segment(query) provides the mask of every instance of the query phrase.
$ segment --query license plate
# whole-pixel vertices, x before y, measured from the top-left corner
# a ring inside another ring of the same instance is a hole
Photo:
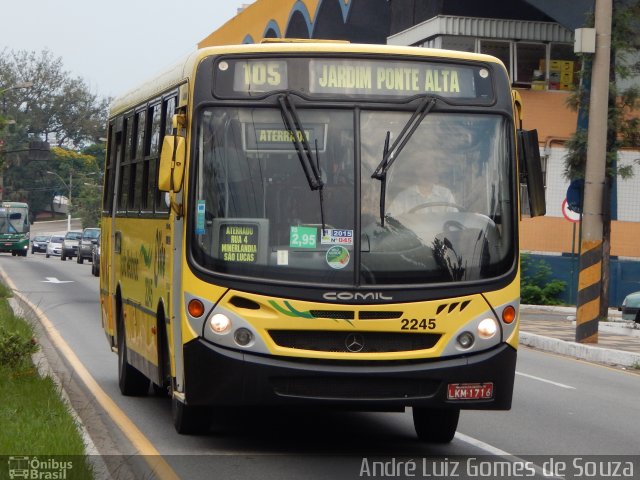
[[[447,398],[450,400],[466,400],[489,399],[493,398],[493,383],[489,382],[490,383],[460,384],[449,384],[448,387]]]

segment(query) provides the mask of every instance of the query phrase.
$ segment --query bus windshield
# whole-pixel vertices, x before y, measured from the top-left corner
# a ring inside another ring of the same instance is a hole
[[[508,140],[510,126],[503,116],[485,113],[450,113],[433,111],[422,119],[386,171],[383,183],[374,174],[391,142],[398,138],[414,111],[295,108],[301,122],[293,132],[277,108],[224,107],[204,109],[199,117],[197,176],[194,206],[193,257],[202,269],[221,274],[303,283],[347,286],[362,285],[437,284],[488,279],[507,273],[515,259],[515,201]],[[304,140],[323,188],[311,188],[296,140]]]
[[[0,207],[0,234],[16,234],[26,232],[25,225],[26,213],[27,209],[18,207]]]

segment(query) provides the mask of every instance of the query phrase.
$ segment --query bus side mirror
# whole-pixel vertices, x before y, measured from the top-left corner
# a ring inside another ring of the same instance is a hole
[[[186,147],[184,137],[171,135],[168,135],[164,137],[160,161],[158,181],[158,186],[161,191],[170,192],[178,192],[181,190],[184,173],[185,160],[186,156]]]
[[[546,210],[545,191],[542,170],[542,166],[540,157],[537,130],[526,131],[524,130],[518,130],[518,151],[520,162],[520,172],[521,182],[526,184],[528,192],[530,211],[531,217],[546,215]]]

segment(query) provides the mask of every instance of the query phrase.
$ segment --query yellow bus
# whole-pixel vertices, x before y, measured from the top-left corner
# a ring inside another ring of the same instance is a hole
[[[417,437],[426,442],[448,442],[455,436],[460,409],[510,409],[518,343],[519,281],[518,223],[520,183],[527,181],[531,216],[545,213],[536,132],[522,132],[518,94],[512,91],[505,67],[494,57],[469,53],[393,46],[283,41],[251,45],[213,47],[199,50],[152,81],[114,101],[110,112],[101,240],[100,289],[103,325],[111,348],[118,354],[119,387],[124,395],[146,395],[151,386],[171,396],[174,427],[181,433],[204,432],[226,406],[306,405],[381,411],[402,411],[411,406]]]

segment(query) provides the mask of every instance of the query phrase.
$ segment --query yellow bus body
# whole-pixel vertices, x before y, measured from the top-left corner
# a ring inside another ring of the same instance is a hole
[[[189,232],[184,227],[184,214],[195,206],[189,204],[193,187],[187,172],[182,190],[170,194],[172,200],[182,207],[158,214],[119,214],[114,206],[103,213],[101,243],[100,294],[103,326],[112,350],[118,351],[118,309],[121,309],[126,335],[127,361],[155,383],[162,385],[162,329],[166,339],[173,397],[182,407],[201,404],[199,398],[189,399],[184,383],[198,373],[186,371],[183,347],[201,340],[207,325],[207,313],[215,308],[251,325],[262,348],[258,356],[272,358],[276,361],[304,361],[311,365],[344,365],[348,362],[375,370],[377,361],[384,369],[392,364],[409,365],[425,362],[434,367],[441,361],[462,368],[467,361],[464,353],[450,358],[457,335],[472,321],[486,316],[496,318],[505,335],[501,344],[515,352],[518,346],[518,315],[520,280],[518,265],[510,280],[499,288],[451,297],[446,287],[429,300],[406,302],[368,302],[366,294],[357,301],[309,301],[288,297],[286,287],[279,296],[253,293],[203,280],[190,265],[187,250]],[[205,59],[225,55],[314,55],[371,57],[382,54],[398,58],[490,63],[503,72],[505,67],[495,58],[479,54],[406,47],[320,43],[267,43],[260,45],[248,45],[205,48],[192,54],[155,79],[117,99],[111,106],[111,125],[115,125],[118,119],[172,92],[179,96],[176,107],[185,115],[186,160],[185,173],[194,168],[193,136],[195,78],[198,67]],[[345,333],[360,332],[416,334],[421,333],[437,335],[439,339],[431,348],[400,351],[368,352],[306,350],[278,344],[271,331],[319,331]],[[192,317],[186,307],[191,298],[203,299],[206,313],[200,318]],[[500,317],[506,306],[514,308],[517,315],[508,325]],[[110,144],[107,156],[116,159],[115,147]],[[464,402],[452,402],[449,406],[467,408]],[[491,408],[488,401],[485,405],[476,403],[474,408]],[[399,311],[399,316],[375,319]],[[216,383],[215,378],[197,381]],[[510,403],[510,393],[502,408]],[[384,402],[369,402],[383,407]],[[394,400],[394,408],[403,402]],[[105,196],[105,202],[116,201]]]

